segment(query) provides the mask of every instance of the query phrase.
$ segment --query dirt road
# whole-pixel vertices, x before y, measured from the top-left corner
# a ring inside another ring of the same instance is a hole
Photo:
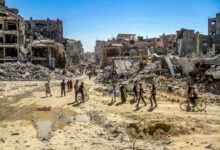
[[[170,150],[174,149],[193,150],[211,149],[216,150],[220,150],[220,107],[216,104],[208,105],[207,112],[181,112],[178,103],[171,103],[168,99],[179,101],[184,99],[178,96],[174,96],[164,93],[159,93],[158,97],[159,101],[159,107],[153,110],[149,110],[149,101],[147,106],[135,111],[135,104],[130,103],[131,97],[129,97],[126,104],[121,104],[120,101],[110,106],[108,105],[110,101],[110,97],[94,90],[96,87],[103,86],[94,83],[93,81],[89,81],[85,76],[79,79],[85,82],[87,87],[89,87],[90,101],[79,105],[74,103],[74,96],[73,92],[69,92],[66,97],[60,97],[60,91],[59,82],[56,81],[52,82],[53,86],[52,91],[53,96],[45,99],[44,86],[44,82],[1,82],[0,91],[0,133],[0,149],[5,150],[20,149],[18,150],[31,149],[36,150],[51,149],[58,150],[62,149],[67,150],[77,149],[82,150],[92,150],[96,149],[111,150],[115,149],[119,150],[140,149]]]

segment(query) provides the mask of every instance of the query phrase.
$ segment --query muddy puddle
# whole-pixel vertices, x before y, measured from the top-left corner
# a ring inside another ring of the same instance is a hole
[[[48,111],[44,112],[37,112],[34,114],[34,118],[33,121],[38,134],[37,133],[37,138],[43,142],[45,142],[49,141],[52,135],[51,133],[56,130],[58,129],[62,129],[65,126],[70,123],[81,122],[90,122],[91,119],[90,118],[87,114],[67,115],[62,114],[51,111]]]
[[[81,122],[88,122],[92,119],[86,114],[78,114],[80,115],[70,116],[65,116],[61,118],[60,117],[60,121],[66,122],[66,123]]]

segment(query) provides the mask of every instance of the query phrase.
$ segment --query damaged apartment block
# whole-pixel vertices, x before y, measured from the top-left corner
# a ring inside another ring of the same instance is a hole
[[[33,18],[30,18],[30,20],[25,20],[25,21],[27,25],[26,32],[27,38],[33,38],[35,40],[39,39],[37,34],[39,34],[45,38],[49,39],[54,40],[57,42],[62,43],[63,39],[63,25],[62,21],[58,19],[56,20],[50,20],[49,18],[46,20],[33,20]]]
[[[54,20],[49,19],[43,20],[34,20],[31,17],[30,20],[24,20],[19,14],[19,10],[5,6],[5,0],[0,0],[0,63],[18,61],[29,61],[35,64],[39,64],[45,66],[53,68],[57,67],[62,68],[66,67],[67,58],[71,58],[73,63],[77,64],[83,57],[84,51],[82,45],[80,41],[68,40],[64,40],[63,33],[63,23],[60,19]],[[68,41],[74,41],[73,44]],[[69,42],[69,46],[65,45]],[[66,56],[66,54],[70,55],[72,56]]]
[[[26,35],[29,43],[28,44],[28,48],[27,46],[29,53],[31,62],[35,64],[39,64],[50,67],[54,68],[57,67],[61,67],[61,68],[65,67],[66,60],[65,59],[65,50],[62,44],[63,38],[63,26],[62,21],[58,19],[56,20],[49,20],[51,19],[43,20],[33,20],[31,17],[30,20],[25,20],[26,26]]]
[[[25,40],[24,29],[25,24],[24,23],[23,18],[21,18],[18,14],[18,10],[16,9],[11,9],[5,6],[5,2],[6,1],[2,0],[0,2],[0,61],[1,63],[6,62],[11,62],[16,61],[23,57],[23,53],[22,52]]]

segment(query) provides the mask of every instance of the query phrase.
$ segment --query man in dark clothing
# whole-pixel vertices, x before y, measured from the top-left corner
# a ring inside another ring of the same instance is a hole
[[[138,92],[137,87],[137,83],[136,81],[133,87],[134,99],[135,101],[138,100]]]
[[[153,106],[153,102],[154,100],[155,106],[156,107],[157,107],[156,94],[156,88],[154,83],[152,83],[152,87],[150,100],[151,106]],[[153,101],[152,100],[153,98]]]
[[[64,69],[62,73],[63,76],[66,75],[66,71]]]
[[[196,92],[195,87],[191,87],[191,91],[189,95],[189,98],[193,106],[193,108],[195,108],[198,97],[197,93]]]
[[[84,96],[84,84],[83,81],[79,87],[79,93],[80,93],[82,97],[82,101],[84,104],[84,99],[85,101]]]
[[[72,92],[73,85],[73,81],[71,79],[69,82],[70,91]]]
[[[138,102],[136,106],[138,109],[139,107],[140,101],[142,100],[144,102],[145,106],[147,105],[144,99],[144,91],[142,85],[143,84],[139,84],[140,88],[139,91],[139,95]]]
[[[89,80],[91,80],[92,76],[92,72],[90,71],[88,75],[89,75]]]
[[[121,84],[120,88],[121,98],[121,102],[124,103],[126,102],[126,98],[125,89],[124,85]]]
[[[66,85],[65,80],[63,80],[60,86],[61,86],[61,97],[63,97],[63,95],[66,96],[66,92],[65,89]]]
[[[78,86],[78,81],[77,79],[74,85],[75,97],[75,102],[78,102],[77,99],[79,87]]]
[[[190,84],[188,84],[188,90],[187,93],[189,97],[192,89],[192,88]]]

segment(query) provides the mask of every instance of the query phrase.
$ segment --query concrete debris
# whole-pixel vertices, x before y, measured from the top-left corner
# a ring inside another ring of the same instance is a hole
[[[208,92],[215,94],[220,94],[220,88],[219,84],[220,80],[220,66],[217,61],[211,61],[214,59],[218,59],[218,56],[212,59],[208,58],[199,58],[190,59],[185,57],[181,57],[170,55],[161,56],[155,57],[158,55],[154,55],[150,58],[152,63],[149,63],[143,67],[140,66],[141,60],[137,61],[133,61],[125,59],[118,59],[111,61],[106,61],[103,73],[103,75],[99,76],[99,81],[105,84],[113,83],[111,81],[117,81],[114,83],[121,83],[125,84],[128,83],[132,83],[136,81],[144,81],[150,84],[153,80],[157,84],[157,88],[160,90],[172,91],[177,94],[184,96],[187,92],[188,84],[195,85],[199,91],[203,93]],[[211,98],[210,102],[211,101],[215,101],[215,98]]]
[[[131,61],[127,60],[123,61],[124,60],[115,60],[114,63],[115,61],[116,70],[117,74],[121,74],[125,72],[127,72],[127,71],[132,65]]]
[[[48,68],[38,65],[34,65],[30,63],[22,63],[18,62],[16,63],[8,63],[0,64],[0,80],[3,81],[21,81],[38,80],[43,81],[53,79],[62,79],[62,72],[64,71],[59,69],[51,70]],[[73,76],[73,74],[70,74],[70,76]]]
[[[172,64],[169,56],[165,56],[164,58],[167,64],[172,77],[176,76],[175,75],[174,68],[173,69],[173,64]]]
[[[220,80],[220,65],[212,68],[211,68],[205,72],[206,77],[207,76],[211,76],[213,79]]]

